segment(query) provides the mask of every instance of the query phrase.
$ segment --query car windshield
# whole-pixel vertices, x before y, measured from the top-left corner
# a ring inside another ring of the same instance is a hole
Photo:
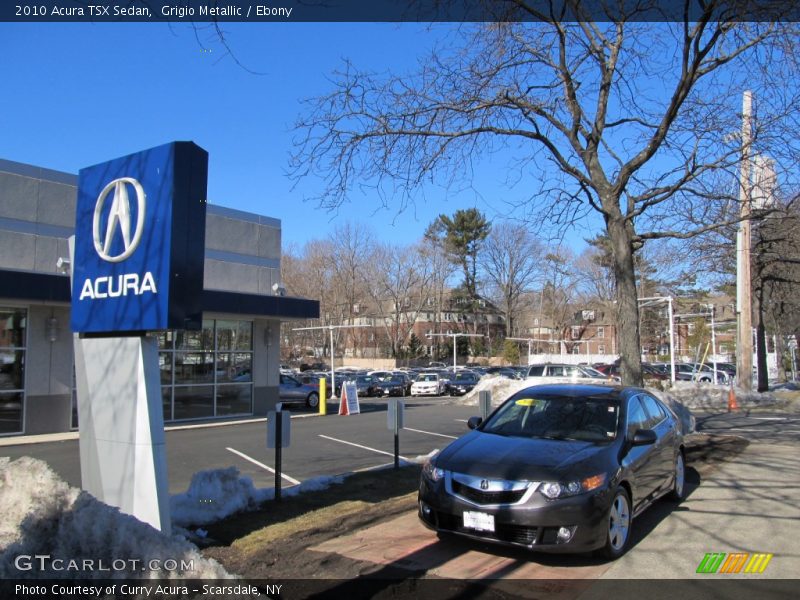
[[[455,380],[457,382],[463,381],[470,382],[474,380],[475,376],[471,374],[463,373],[461,373],[456,375]]]
[[[422,374],[418,376],[417,381],[422,382],[432,382],[437,381],[438,376],[435,374]]]
[[[575,440],[597,442],[610,441],[616,438],[618,424],[619,402],[607,397],[535,396],[524,392],[512,397],[491,417],[480,428],[482,432],[506,436],[563,440]]]

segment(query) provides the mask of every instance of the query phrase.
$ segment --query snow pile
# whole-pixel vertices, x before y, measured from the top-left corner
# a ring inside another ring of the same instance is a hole
[[[673,387],[662,394],[666,397],[674,399],[684,404],[691,409],[716,410],[727,410],[730,388],[708,383],[700,383],[681,381],[677,381]],[[778,397],[772,392],[759,393],[754,391],[750,393],[736,387],[734,391],[739,408],[753,408],[761,406],[773,406],[781,403]]]
[[[180,536],[170,537],[137,519],[99,501],[90,494],[68,486],[41,460],[25,457],[14,461],[0,457],[0,513],[3,517],[0,527],[0,578],[60,578],[91,579],[117,577],[217,579],[232,577],[218,562],[203,557],[193,545]],[[16,564],[18,556],[49,556],[46,562],[34,562],[29,570]],[[151,568],[156,560],[158,569]],[[83,568],[88,563],[94,568]]]
[[[455,400],[455,404],[478,406],[480,391],[488,390],[491,394],[492,402],[492,406],[497,406],[519,390],[529,387],[534,384],[527,380],[517,380],[499,376],[497,377],[483,377],[472,390],[459,399]]]
[[[183,527],[205,525],[218,521],[236,512],[253,509],[263,501],[272,497],[273,490],[256,490],[250,477],[240,477],[238,469],[230,467],[226,469],[199,471],[193,475],[187,491],[170,497],[170,512],[173,525]]]
[[[261,503],[274,498],[274,488],[256,489],[250,477],[241,477],[237,468],[230,467],[225,469],[208,470],[195,473],[186,492],[172,496],[170,500],[170,510],[173,525],[184,528],[211,524],[237,512],[255,510]],[[338,476],[324,476],[307,480],[300,484],[282,490],[282,496],[296,496],[303,493],[318,491],[343,482],[345,475]]]

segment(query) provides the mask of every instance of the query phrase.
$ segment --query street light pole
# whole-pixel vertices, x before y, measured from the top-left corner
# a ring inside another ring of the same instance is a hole
[[[457,365],[457,348],[456,337],[486,337],[482,334],[456,333],[430,333],[426,337],[453,337],[453,368],[455,372]]]
[[[330,334],[331,362],[330,369],[331,367],[331,394],[330,399],[336,399],[335,386],[334,352],[334,345],[333,347],[334,340],[333,335],[334,329],[348,329],[366,327],[371,327],[371,325],[327,325],[325,326],[295,328],[291,331],[318,330],[329,330]]]

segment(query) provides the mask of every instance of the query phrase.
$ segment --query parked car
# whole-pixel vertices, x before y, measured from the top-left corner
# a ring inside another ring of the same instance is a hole
[[[487,369],[486,375],[491,376],[497,376],[504,377],[510,379],[520,379],[518,372],[514,369],[510,367],[491,367]]]
[[[480,380],[480,376],[472,371],[466,371],[466,370],[458,373],[452,378],[449,384],[449,393],[454,396],[463,395],[472,391]]]
[[[434,395],[438,396],[445,393],[448,385],[447,380],[442,377],[437,373],[433,372],[422,372],[412,384],[411,389],[411,396]]]
[[[380,380],[375,383],[376,392],[375,396],[406,396],[406,394],[408,387],[406,380],[402,377],[398,376],[391,377],[391,378]]]
[[[695,363],[675,363],[676,375],[676,379],[686,381],[694,381],[706,383],[714,382],[714,372],[712,367],[707,364]],[[727,373],[720,369],[717,373],[716,383],[721,384],[729,384],[729,379]]]
[[[303,383],[293,377],[288,375],[280,374],[279,393],[280,401],[286,403],[303,403],[309,408],[313,409],[319,407],[319,390],[318,385],[311,385]]]
[[[426,526],[436,531],[539,551],[560,552],[600,551],[608,560],[620,557],[629,548],[633,518],[666,494],[679,501],[685,496],[685,454],[682,423],[672,410],[644,389],[593,385],[546,385],[529,387],[514,394],[482,422],[480,417],[472,417],[467,424],[472,431],[455,441],[424,464],[418,498],[418,515]]]
[[[619,382],[619,377],[609,373],[605,373],[591,367],[581,365],[561,364],[549,364],[533,365],[529,368],[526,379],[531,380],[531,383],[576,383],[614,385]]]

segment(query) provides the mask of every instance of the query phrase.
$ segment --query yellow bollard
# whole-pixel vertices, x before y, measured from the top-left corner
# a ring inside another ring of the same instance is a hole
[[[323,377],[319,381],[319,414],[323,416],[327,414],[326,389],[326,381]]]

